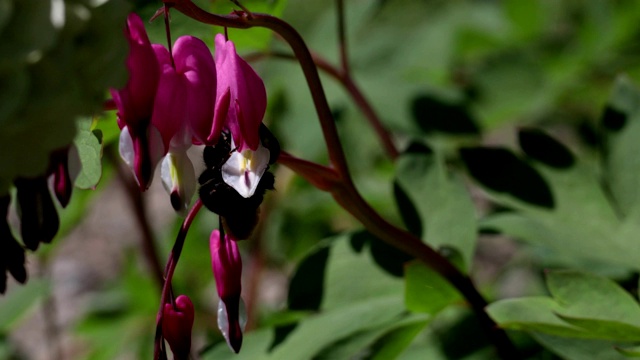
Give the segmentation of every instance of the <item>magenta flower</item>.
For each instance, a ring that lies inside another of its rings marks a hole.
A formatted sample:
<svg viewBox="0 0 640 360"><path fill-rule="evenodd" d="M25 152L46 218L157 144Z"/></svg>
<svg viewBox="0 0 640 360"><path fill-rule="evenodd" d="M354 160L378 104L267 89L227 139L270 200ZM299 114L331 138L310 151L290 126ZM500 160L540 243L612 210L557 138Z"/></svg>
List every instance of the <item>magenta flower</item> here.
<svg viewBox="0 0 640 360"><path fill-rule="evenodd" d="M206 143L211 130L213 115L211 104L216 98L216 71L213 56L203 41L191 36L182 36L176 41L173 50L173 64L167 49L160 45L153 44L153 48L161 68L161 76L155 100L152 123L161 132L166 156L163 161L161 169L161 176L165 187L170 194L172 206L176 211L185 212L189 206L196 189L196 180L194 168L185 151L194 143Z"/></svg>
<svg viewBox="0 0 640 360"><path fill-rule="evenodd" d="M233 241L230 236L226 235L222 239L218 230L214 230L211 234L210 239L210 248L212 259L212 266L218 293L220 300L218 308L218 325L232 351L238 353L242 344L243 329L246 322L244 318L244 305L240 296L241 290L241 278L242 264L240 255L236 241Z"/></svg>
<svg viewBox="0 0 640 360"><path fill-rule="evenodd" d="M118 110L118 125L122 130L120 138L120 153L127 164L132 168L141 190L146 190L150 185L154 169L163 153L161 148L158 152L159 134L150 127L156 91L160 76L158 63L145 30L143 22L137 14L129 14L124 34L129 43L130 49L126 64L129 71L129 78L125 87L119 90L111 89L111 94Z"/></svg>
<svg viewBox="0 0 640 360"><path fill-rule="evenodd" d="M216 144L223 128L228 128L239 151L246 149L257 150L260 142L259 135L259 128L266 110L266 92L263 82L247 62L237 55L233 42L226 40L222 33L215 36L215 62L217 70L217 95L215 105L215 113L213 126L209 140Z"/></svg>
<svg viewBox="0 0 640 360"><path fill-rule="evenodd" d="M181 36L175 43L173 49L173 58L175 66L171 63L171 58L167 49L160 45L154 44L153 48L161 68L161 75L158 87L153 110L152 124L160 130L165 147L168 151L170 145L177 147L189 147L192 143L192 136L196 142L210 144L207 140L211 131L213 116L211 105L216 99L216 69L214 59L206 44L199 39L192 36ZM179 135L174 139L175 134Z"/></svg>
<svg viewBox="0 0 640 360"><path fill-rule="evenodd" d="M176 360L188 360L191 347L191 334L194 321L194 307L190 299L185 295L179 295L175 301L175 307L171 304L164 304L162 324L162 331L163 337L167 340Z"/></svg>

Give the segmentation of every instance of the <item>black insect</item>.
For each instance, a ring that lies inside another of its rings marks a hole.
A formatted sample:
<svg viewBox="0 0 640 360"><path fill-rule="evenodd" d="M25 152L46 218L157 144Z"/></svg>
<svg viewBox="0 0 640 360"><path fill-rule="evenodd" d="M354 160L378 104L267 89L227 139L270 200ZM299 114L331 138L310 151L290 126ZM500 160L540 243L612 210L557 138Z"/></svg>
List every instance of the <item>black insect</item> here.
<svg viewBox="0 0 640 360"><path fill-rule="evenodd" d="M258 221L259 207L267 190L273 190L275 179L273 174L267 170L262 176L255 192L250 198L244 198L233 188L223 181L221 169L235 149L231 149L231 133L223 132L216 146L208 146L204 148L203 156L206 168L199 177L200 188L199 195L202 202L209 210L219 215L225 231L237 240L245 239L250 236ZM260 136L262 144L270 151L269 165L277 160L280 150L279 142L268 129L262 124L260 128Z"/></svg>

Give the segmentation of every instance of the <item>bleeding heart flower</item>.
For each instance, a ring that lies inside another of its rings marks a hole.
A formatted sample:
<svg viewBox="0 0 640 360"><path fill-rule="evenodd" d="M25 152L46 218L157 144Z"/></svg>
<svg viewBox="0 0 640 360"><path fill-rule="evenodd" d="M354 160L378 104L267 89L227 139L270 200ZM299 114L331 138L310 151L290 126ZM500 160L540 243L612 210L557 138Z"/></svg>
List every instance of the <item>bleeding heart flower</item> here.
<svg viewBox="0 0 640 360"><path fill-rule="evenodd" d="M246 320L244 317L244 305L240 296L241 290L241 278L242 264L240 255L236 241L232 240L230 236L226 235L222 238L218 230L214 230L211 234L210 239L210 248L212 259L212 266L218 293L220 300L218 308L218 325L232 351L238 353L242 344L243 331Z"/></svg>
<svg viewBox="0 0 640 360"><path fill-rule="evenodd" d="M247 148L256 151L260 143L259 129L265 113L267 104L265 87L262 80L251 67L248 63L238 56L233 42L226 40L222 33L215 36L215 62L217 70L217 92L213 127L209 138L215 145L223 128L228 128L240 152Z"/></svg>
<svg viewBox="0 0 640 360"><path fill-rule="evenodd" d="M191 336L194 319L194 306L190 299L185 295L179 295L175 301L175 306L171 304L164 304L162 324L162 331L163 337L167 340L176 360L188 360L191 347Z"/></svg>
<svg viewBox="0 0 640 360"><path fill-rule="evenodd" d="M158 149L161 144L157 130L153 130L150 126L156 93L160 75L158 62L147 35L142 21L137 14L129 14L124 34L129 43L129 53L126 61L126 65L129 71L129 79L124 88L119 90L111 89L111 94L118 110L118 125L122 129L119 148L122 157L132 169L141 190L145 190L150 186L154 170L161 157L164 149Z"/></svg>

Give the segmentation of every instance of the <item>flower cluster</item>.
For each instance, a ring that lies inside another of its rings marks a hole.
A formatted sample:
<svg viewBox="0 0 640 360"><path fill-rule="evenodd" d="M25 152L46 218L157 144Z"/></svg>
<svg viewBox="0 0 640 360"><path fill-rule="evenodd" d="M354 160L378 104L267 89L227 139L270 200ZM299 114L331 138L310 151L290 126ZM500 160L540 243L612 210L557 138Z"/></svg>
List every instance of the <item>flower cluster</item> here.
<svg viewBox="0 0 640 360"><path fill-rule="evenodd" d="M127 84L121 89L110 89L118 114L118 124L121 130L119 147L122 158L132 170L141 191L149 188L156 167L161 162L161 178L170 195L171 204L176 211L187 212L197 186L193 165L186 152L193 145L205 145L204 158L207 169L197 178L201 185L199 193L202 203L221 218L221 230L213 230L210 239L212 266L220 300L218 315L218 324L230 347L237 353L240 349L244 324L242 318L243 307L240 281L242 265L236 240L247 239L257 222L258 209L266 190L273 189L274 177L268 171L269 165L274 163L279 153L279 144L262 122L266 109L266 92L263 82L255 72L236 52L235 45L220 33L215 38L215 57L203 41L192 36L183 36L177 39L171 52L161 45L150 43L141 19L134 13L128 17L125 35L131 48L126 64L130 74ZM174 300L164 299L160 327L163 339L167 339L176 359L188 359L190 348L190 333L194 315L193 303L184 294Z"/></svg>
<svg viewBox="0 0 640 360"><path fill-rule="evenodd" d="M131 48L126 62L130 76L125 88L110 90L118 111L118 124L121 129L120 152L123 159L132 170L141 190L145 190L150 186L155 168L162 160L161 175L164 185L170 193L172 206L178 211L186 211L195 192L196 182L193 166L185 152L193 145L216 145L223 131L231 132L237 153L260 150L259 130L266 108L266 91L262 80L245 61L238 56L233 43L220 34L216 36L215 60L205 43L192 36L183 36L177 39L171 53L162 45L150 43L141 19L133 13L128 19L125 34ZM239 188L245 183L236 180L243 175L231 175L229 182L236 181ZM266 169L266 161L260 168Z"/></svg>

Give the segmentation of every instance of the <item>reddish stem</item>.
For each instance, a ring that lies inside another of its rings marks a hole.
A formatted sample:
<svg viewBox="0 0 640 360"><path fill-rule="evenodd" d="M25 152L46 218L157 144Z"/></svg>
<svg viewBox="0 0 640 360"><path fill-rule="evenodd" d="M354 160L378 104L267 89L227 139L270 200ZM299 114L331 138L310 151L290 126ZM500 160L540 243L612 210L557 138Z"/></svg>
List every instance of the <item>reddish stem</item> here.
<svg viewBox="0 0 640 360"><path fill-rule="evenodd" d="M356 106L358 106L376 133L388 156L393 160L397 159L399 152L390 136L390 132L385 127L371 104L362 92L349 73L337 68L331 64L319 54L312 52L313 60L317 67L332 77L340 83L350 95ZM289 54L278 52L270 52L268 53L255 53L245 57L246 61L257 60L269 56L286 59L296 60L295 56Z"/></svg>
<svg viewBox="0 0 640 360"><path fill-rule="evenodd" d="M162 321L164 304L170 302L171 292L171 281L183 247L186 236L192 223L202 206L202 202L198 199L189 212L180 229L173 247L166 264L165 271L165 278L161 298L160 307L157 315L156 324L156 330L154 346L154 359L159 360L163 341L162 334Z"/></svg>

